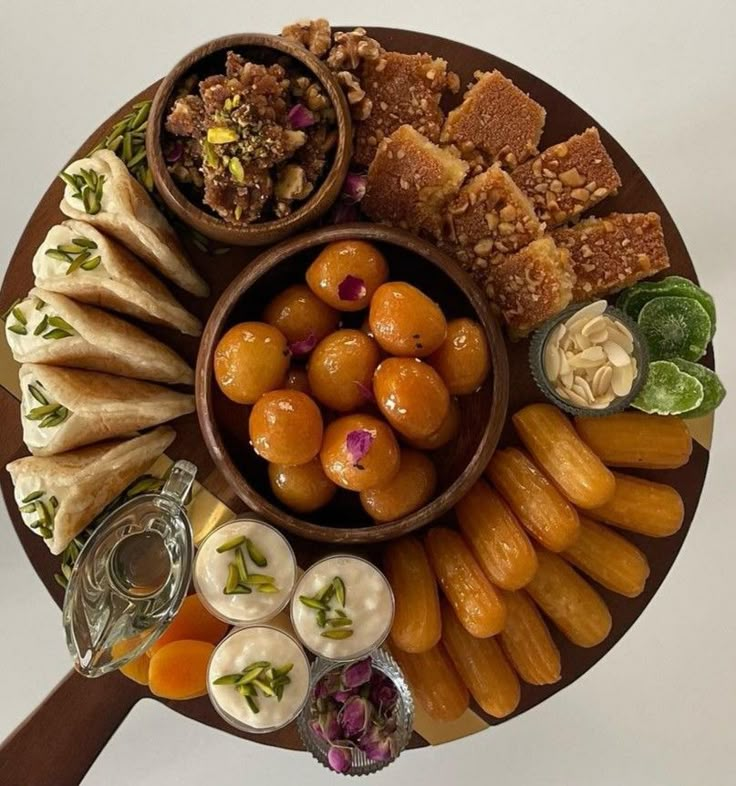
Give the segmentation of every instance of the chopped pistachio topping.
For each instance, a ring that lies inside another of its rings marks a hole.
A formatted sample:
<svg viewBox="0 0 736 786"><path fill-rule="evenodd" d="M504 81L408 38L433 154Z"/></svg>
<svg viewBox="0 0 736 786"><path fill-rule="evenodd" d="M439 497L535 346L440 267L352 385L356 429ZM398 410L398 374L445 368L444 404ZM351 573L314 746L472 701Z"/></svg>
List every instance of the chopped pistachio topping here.
<svg viewBox="0 0 736 786"><path fill-rule="evenodd" d="M258 713L260 708L258 702L259 698L276 698L280 703L285 689L291 682L289 674L293 667L293 663L288 663L275 668L269 661L258 661L248 665L241 672L223 675L213 681L213 685L233 685L243 697L252 712Z"/></svg>
<svg viewBox="0 0 736 786"><path fill-rule="evenodd" d="M334 639L346 639L353 635L352 627L353 622L344 611L346 599L346 587L344 582L339 576L335 576L332 581L326 584L312 596L299 595L299 601L306 607L315 610L315 622L320 629L329 628L320 634L324 637ZM332 607L333 600L342 608ZM328 616L329 612L335 612L333 617Z"/></svg>

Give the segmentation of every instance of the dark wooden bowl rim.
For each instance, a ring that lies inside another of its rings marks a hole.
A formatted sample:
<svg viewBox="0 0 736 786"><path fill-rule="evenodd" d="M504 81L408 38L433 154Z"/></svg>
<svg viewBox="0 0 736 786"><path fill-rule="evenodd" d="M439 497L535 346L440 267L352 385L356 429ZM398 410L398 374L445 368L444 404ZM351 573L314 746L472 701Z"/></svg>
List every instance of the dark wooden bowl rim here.
<svg viewBox="0 0 736 786"><path fill-rule="evenodd" d="M499 326L479 288L451 259L434 246L402 230L371 223L354 223L316 229L290 239L258 256L226 289L212 310L201 340L196 369L196 400L198 417L205 443L215 463L243 501L274 524L306 539L343 544L373 543L391 539L418 529L446 514L479 478L496 448L507 414L509 387L509 371L505 343ZM487 423L482 424L477 446L467 466L448 488L418 511L386 524L355 527L335 527L320 525L295 516L274 505L254 489L233 462L220 434L213 405L214 367L214 350L233 309L254 283L282 262L302 251L333 241L352 238L389 244L412 251L441 271L460 289L472 306L488 337L493 372L490 415Z"/></svg>

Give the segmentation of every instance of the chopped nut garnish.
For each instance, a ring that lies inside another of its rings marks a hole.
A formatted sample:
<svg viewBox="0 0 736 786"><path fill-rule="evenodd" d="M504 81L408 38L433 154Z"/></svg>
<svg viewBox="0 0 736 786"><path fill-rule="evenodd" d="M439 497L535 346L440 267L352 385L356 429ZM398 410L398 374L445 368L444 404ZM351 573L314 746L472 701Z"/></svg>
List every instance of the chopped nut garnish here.
<svg viewBox="0 0 736 786"><path fill-rule="evenodd" d="M579 301L612 294L670 266L660 219L656 213L619 214L615 213L603 218L588 218L569 228L560 228L551 233L556 243L570 252L570 260L577 279L573 292L573 300Z"/></svg>
<svg viewBox="0 0 736 786"><path fill-rule="evenodd" d="M383 50L379 42L368 36L364 28L359 27L349 32L339 32L334 34L334 43L327 57L327 66L335 71L356 71L363 62L379 60Z"/></svg>
<svg viewBox="0 0 736 786"><path fill-rule="evenodd" d="M556 226L575 218L610 194L615 194L621 184L618 174L600 139L597 128L590 128L564 142L551 146L533 160L518 167L512 173L513 179L532 201L540 219L550 226Z"/></svg>
<svg viewBox="0 0 736 786"><path fill-rule="evenodd" d="M303 20L283 28L281 35L285 38L298 42L318 57L323 57L329 50L332 43L331 30L329 23L326 19L321 18L314 20Z"/></svg>

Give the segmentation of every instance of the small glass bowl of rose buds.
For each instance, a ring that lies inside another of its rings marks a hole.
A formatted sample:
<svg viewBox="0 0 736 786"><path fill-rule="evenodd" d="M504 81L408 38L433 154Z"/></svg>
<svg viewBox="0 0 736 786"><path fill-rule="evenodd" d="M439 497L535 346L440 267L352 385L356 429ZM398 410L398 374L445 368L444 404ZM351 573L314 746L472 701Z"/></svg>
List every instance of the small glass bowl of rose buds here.
<svg viewBox="0 0 736 786"><path fill-rule="evenodd" d="M310 696L306 706L297 721L298 732L307 750L323 765L340 774L361 775L378 772L396 759L407 745L412 734L414 706L410 689L398 665L387 651L379 649L366 658L337 666L334 662L318 659L312 664Z"/></svg>

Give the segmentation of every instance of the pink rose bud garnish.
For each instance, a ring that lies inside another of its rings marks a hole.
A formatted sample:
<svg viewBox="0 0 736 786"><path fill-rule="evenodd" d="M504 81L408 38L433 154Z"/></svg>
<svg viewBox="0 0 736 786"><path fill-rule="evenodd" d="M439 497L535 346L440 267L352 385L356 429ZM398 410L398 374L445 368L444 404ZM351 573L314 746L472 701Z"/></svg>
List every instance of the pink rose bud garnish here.
<svg viewBox="0 0 736 786"><path fill-rule="evenodd" d="M287 120L292 129L297 130L307 128L315 124L315 120L314 116L307 107L302 104L296 104L288 111Z"/></svg>
<svg viewBox="0 0 736 786"><path fill-rule="evenodd" d="M364 280L361 278L348 274L338 285L338 295L341 300L348 301L354 301L365 297L367 291Z"/></svg>
<svg viewBox="0 0 736 786"><path fill-rule="evenodd" d="M170 145L167 149L165 154L165 158L167 163L174 163L178 161L183 154L183 144L177 140Z"/></svg>
<svg viewBox="0 0 736 786"><path fill-rule="evenodd" d="M343 773L348 772L352 765L352 752L349 744L347 741L340 745L335 745L331 746L328 752L328 762L331 769L336 772Z"/></svg>
<svg viewBox="0 0 736 786"><path fill-rule="evenodd" d="M388 677L376 671L371 677L370 686L370 700L383 712L392 709L397 701L398 695L396 688L392 681Z"/></svg>
<svg viewBox="0 0 736 786"><path fill-rule="evenodd" d="M348 433L346 439L346 447L351 460L357 466L369 451L375 438L374 434L365 429L358 429Z"/></svg>
<svg viewBox="0 0 736 786"><path fill-rule="evenodd" d="M358 740L357 744L358 748L364 752L370 760L380 762L387 762L395 758L395 751L393 739L390 735L386 735L384 731L376 725L372 725L364 735Z"/></svg>
<svg viewBox="0 0 736 786"><path fill-rule="evenodd" d="M292 342L288 346L289 350L293 356L297 357L306 355L313 350L317 343L317 338L311 331L308 336L304 339Z"/></svg>
<svg viewBox="0 0 736 786"><path fill-rule="evenodd" d="M372 714L372 705L365 699L359 696L352 696L344 704L339 713L339 722L345 737L350 738L356 738L364 734L371 720Z"/></svg>
<svg viewBox="0 0 736 786"><path fill-rule="evenodd" d="M343 184L342 195L344 201L349 204L355 204L361 201L365 195L367 178L366 175L357 173L348 173Z"/></svg>
<svg viewBox="0 0 736 786"><path fill-rule="evenodd" d="M363 397L366 401L375 402L375 397L371 388L359 381L355 381L355 384Z"/></svg>
<svg viewBox="0 0 736 786"><path fill-rule="evenodd" d="M343 670L342 679L342 685L346 688L357 688L371 681L373 673L371 657L365 659L352 663Z"/></svg>

